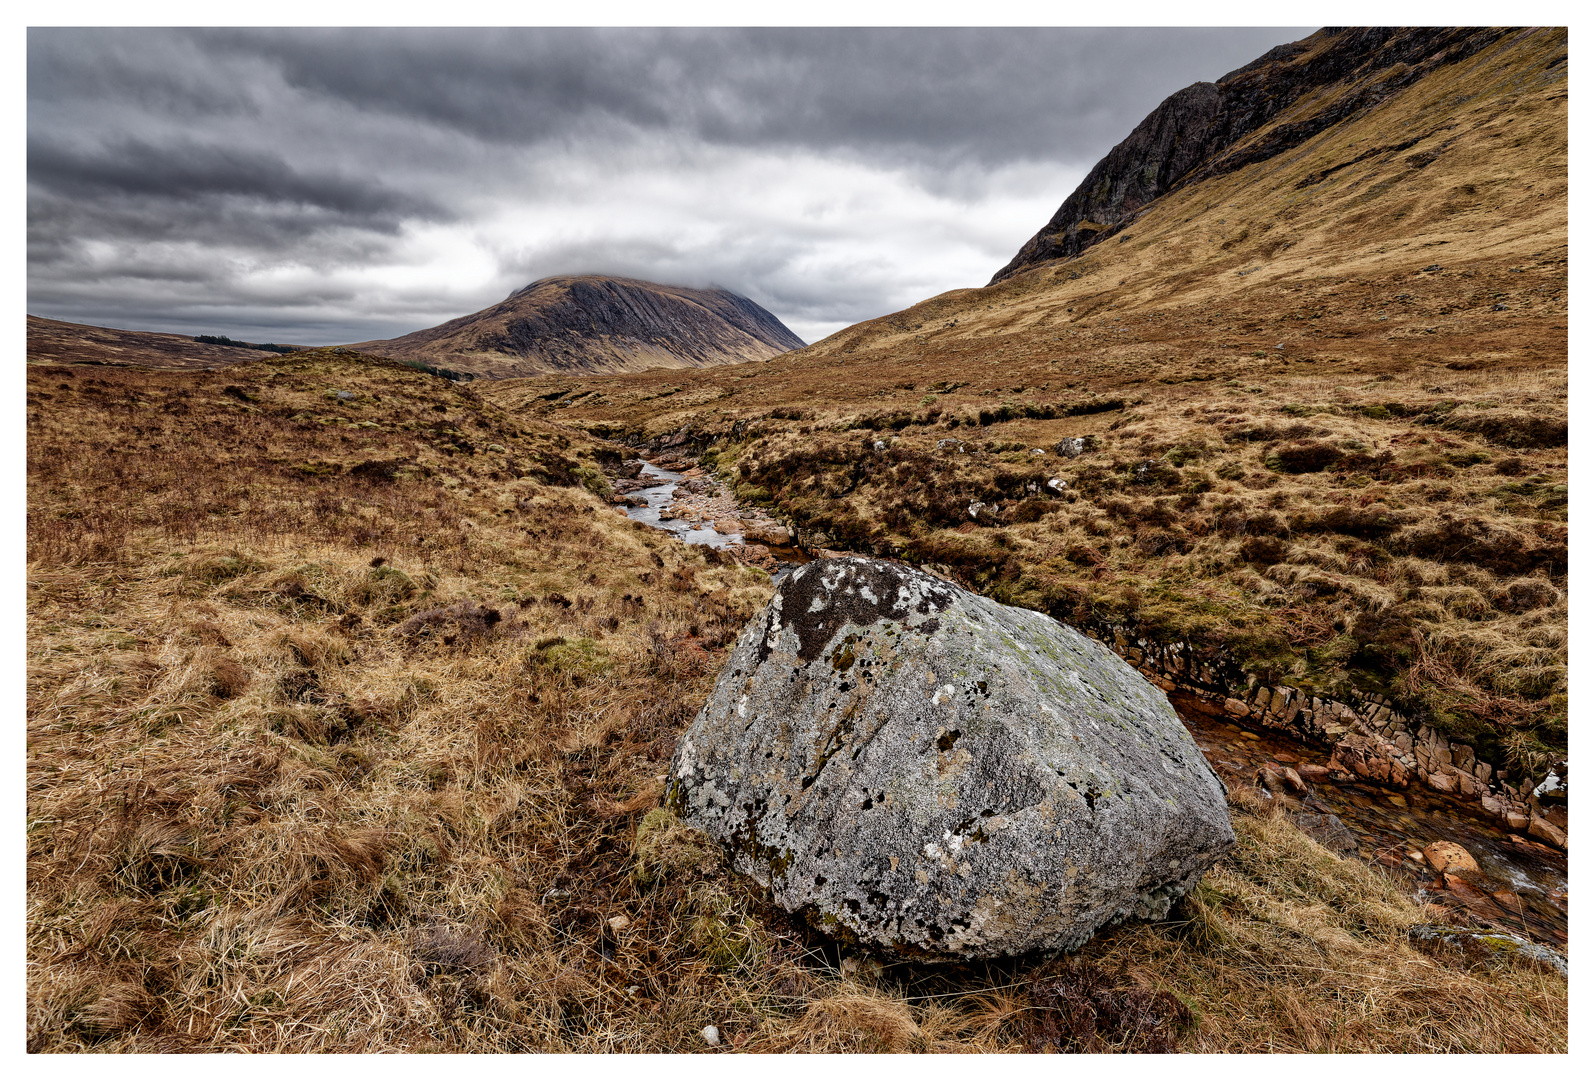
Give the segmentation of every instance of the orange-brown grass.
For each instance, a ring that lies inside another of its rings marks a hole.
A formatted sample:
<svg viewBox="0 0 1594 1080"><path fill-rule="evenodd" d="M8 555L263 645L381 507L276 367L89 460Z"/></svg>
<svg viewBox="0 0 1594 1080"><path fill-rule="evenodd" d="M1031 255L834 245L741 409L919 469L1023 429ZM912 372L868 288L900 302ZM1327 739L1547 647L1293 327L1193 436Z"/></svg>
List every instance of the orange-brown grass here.
<svg viewBox="0 0 1594 1080"><path fill-rule="evenodd" d="M1524 960L1493 971L1456 969L1454 959L1412 949L1405 933L1420 913L1396 882L1371 865L1338 857L1300 832L1277 807L1263 804L1252 791L1240 791L1230 800L1239 847L1204 877L1169 925L1128 927L1089 944L1080 957L1119 968L1124 983L1175 994L1198 1019L1181 1048L1192 1051L1449 1053L1458 1052L1544 1052L1567 1045L1565 980Z"/></svg>
<svg viewBox="0 0 1594 1080"><path fill-rule="evenodd" d="M1381 690L1497 765L1535 771L1566 748L1567 401L1564 367L1545 365L1508 376L1445 370L1442 380L1420 366L1352 378L1299 364L1268 379L1159 384L1116 398L1025 392L935 415L933 406L911 411L900 426L869 413L831 420L727 411L700 421L704 458L749 501L772 505L812 545L900 556L954 575L1000 599L1046 610L1076 625L1126 624L1162 640L1186 640L1257 675L1334 694L1349 686ZM1077 456L1058 455L1064 439L1087 439Z"/></svg>
<svg viewBox="0 0 1594 1080"><path fill-rule="evenodd" d="M819 546L890 554L937 566L1002 599L1043 608L1072 623L1128 623L1153 638L1190 641L1252 674L1334 693L1348 686L1380 691L1493 763L1533 773L1566 751L1567 232L1565 32L1527 29L1324 131L1295 150L1159 198L1130 227L1074 260L1041 265L991 288L953 291L765 363L703 372L505 381L482 391L505 406L606 434L654 438L682 429L747 500L769 503ZM1430 132L1414 156L1359 154ZM1095 437L1083 456L1059 459L1059 439ZM1313 98L1274 121L1289 124L1324 103Z"/></svg>
<svg viewBox="0 0 1594 1080"><path fill-rule="evenodd" d="M1401 930L1430 916L1377 871L1335 859L1282 820L1239 814L1242 844L1170 923L1117 929L1063 967L1037 959L941 969L889 966L823 946L727 869L717 848L658 809L659 776L745 619L771 594L766 576L629 522L596 496L615 449L571 430L511 415L437 378L367 360L318 353L206 374L32 366L29 371L28 1045L32 1051L706 1051L700 1029L716 1024L729 1051L999 1051L1035 1049L1565 1049L1565 983L1523 965L1471 971L1464 957L1412 950Z"/></svg>

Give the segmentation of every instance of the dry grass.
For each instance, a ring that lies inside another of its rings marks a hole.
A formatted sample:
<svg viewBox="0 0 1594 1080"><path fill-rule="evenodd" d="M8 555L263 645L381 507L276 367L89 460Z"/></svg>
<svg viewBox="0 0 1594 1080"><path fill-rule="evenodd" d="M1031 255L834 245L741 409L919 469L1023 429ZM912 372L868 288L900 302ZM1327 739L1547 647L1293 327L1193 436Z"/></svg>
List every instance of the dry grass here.
<svg viewBox="0 0 1594 1080"><path fill-rule="evenodd" d="M711 1022L738 1051L1272 1050L1566 1052L1567 983L1521 959L1493 962L1408 942L1407 928L1437 918L1378 868L1342 860L1236 791L1237 847L1165 923L1119 926L1068 960L890 968L809 937L657 806L658 777L745 618L770 595L766 577L633 526L599 499L621 450L584 433L656 436L690 426L722 474L840 545L909 553L1011 600L1213 642L1256 668L1301 681L1374 680L1443 724L1499 739L1525 768L1565 736L1566 199L1564 34L1528 30L1282 157L1160 199L1123 239L992 288L951 293L763 365L606 378L517 380L471 393L410 369L323 351L204 372L29 366L27 1042L32 1051L692 1051ZM1373 157L1302 189L1299 180L1356 155L1349 143L1455 122L1450 148L1424 166ZM1077 458L1028 452L1095 435ZM1068 494L1027 489L1059 475Z"/></svg>
<svg viewBox="0 0 1594 1080"><path fill-rule="evenodd" d="M1489 761L1532 773L1566 752L1567 382L1567 105L1563 31L1524 30L1278 157L1160 198L1119 238L989 288L952 291L765 364L693 373L513 380L483 390L496 402L607 434L652 438L683 429L746 500L769 503L817 544L932 563L990 594L1080 623L1128 623L1155 639L1189 639L1250 673L1332 693L1349 685L1383 692ZM1389 145L1442 125L1444 152L1415 161L1384 154L1335 170L1370 145ZM1079 456L1058 457L1061 440L1084 440Z"/></svg>
<svg viewBox="0 0 1594 1080"><path fill-rule="evenodd" d="M770 591L766 577L631 524L574 480L613 451L574 432L518 419L421 374L328 356L269 361L224 375L31 368L28 725L28 1047L34 1051L704 1051L703 1026L718 1025L728 1051L1004 1051L1036 1049L1565 1048L1565 984L1526 967L1471 971L1461 959L1405 946L1401 928L1430 916L1374 870L1337 861L1283 821L1239 815L1243 843L1172 923L1118 929L1063 967L1034 960L948 969L886 967L814 939L725 869L717 849L658 810L658 775L711 685L728 643ZM303 419L327 386L383 401L382 430ZM473 454L419 426L438 403L483 445ZM260 413L242 413L209 384L244 386ZM404 462L387 480L358 468L368 460Z"/></svg>
<svg viewBox="0 0 1594 1080"><path fill-rule="evenodd" d="M1339 858L1300 832L1285 816L1241 804L1234 818L1240 849L1208 874L1184 905L1185 925L1165 928L1131 927L1112 942L1095 942L1087 949L1138 970L1147 987L1173 992L1201 1019L1197 1030L1183 1048L1204 1051L1447 1053L1460 1052L1537 1052L1565 1044L1565 986L1558 976L1524 963L1508 973L1448 970L1407 943L1406 929L1426 916L1377 867Z"/></svg>
<svg viewBox="0 0 1594 1080"><path fill-rule="evenodd" d="M1386 371L1344 386L1342 376L1297 375L1236 398L1201 383L1146 388L1121 408L1083 417L1037 418L1091 399L1027 394L998 407L916 418L898 430L859 428L856 416L819 424L726 413L703 422L704 458L748 500L771 504L810 544L899 557L937 567L1000 599L1044 610L1076 625L1132 625L1142 636L1189 641L1245 671L1334 694L1348 686L1379 690L1490 760L1521 772L1539 769L1566 750L1567 412L1564 366L1521 373L1509 387L1472 375L1435 386L1421 368ZM1467 428L1474 416L1514 421L1491 436ZM1059 443L1091 439L1077 455L1059 456Z"/></svg>

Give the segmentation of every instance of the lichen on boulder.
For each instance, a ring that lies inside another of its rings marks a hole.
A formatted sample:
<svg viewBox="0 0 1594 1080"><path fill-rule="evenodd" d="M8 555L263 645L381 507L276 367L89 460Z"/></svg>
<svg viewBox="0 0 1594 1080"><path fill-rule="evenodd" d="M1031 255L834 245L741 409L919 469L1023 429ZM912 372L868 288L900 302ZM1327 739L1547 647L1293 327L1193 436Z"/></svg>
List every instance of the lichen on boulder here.
<svg viewBox="0 0 1594 1080"><path fill-rule="evenodd" d="M671 766L666 802L683 821L725 843L734 868L770 888L775 903L837 936L918 959L948 960L1080 947L1100 928L1129 917L1160 918L1234 842L1223 788L1162 693L1104 646L1040 613L997 604L910 567L851 557L810 563L788 575L769 604L743 631L707 704L681 739Z"/></svg>

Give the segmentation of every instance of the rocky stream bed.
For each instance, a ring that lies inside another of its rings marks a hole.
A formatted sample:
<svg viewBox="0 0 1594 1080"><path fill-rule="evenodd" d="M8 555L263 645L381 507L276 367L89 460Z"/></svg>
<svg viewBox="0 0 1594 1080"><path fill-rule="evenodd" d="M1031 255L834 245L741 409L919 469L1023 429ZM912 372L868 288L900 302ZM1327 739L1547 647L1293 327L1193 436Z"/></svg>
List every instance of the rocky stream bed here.
<svg viewBox="0 0 1594 1080"><path fill-rule="evenodd" d="M1292 740L1275 731L1254 731L1194 710L1178 709L1179 715L1220 777L1229 785L1255 785L1267 799L1275 799L1302 829L1343 856L1374 862L1407 879L1414 895L1447 910L1453 922L1516 935L1565 951L1568 925L1568 853L1507 830L1474 803L1414 785L1398 791L1350 779L1343 770L1330 770L1330 751ZM707 545L780 578L797 565L846 553L798 546L788 529L758 508L744 507L689 456L658 456L652 462L636 458L623 464L626 476L614 482L616 505L632 519L669 532L686 543Z"/></svg>

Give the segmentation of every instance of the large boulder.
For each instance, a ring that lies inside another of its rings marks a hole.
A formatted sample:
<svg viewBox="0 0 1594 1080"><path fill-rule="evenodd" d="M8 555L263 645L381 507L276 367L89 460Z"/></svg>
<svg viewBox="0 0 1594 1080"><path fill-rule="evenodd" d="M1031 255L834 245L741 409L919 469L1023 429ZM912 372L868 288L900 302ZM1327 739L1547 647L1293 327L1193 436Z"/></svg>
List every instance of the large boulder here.
<svg viewBox="0 0 1594 1080"><path fill-rule="evenodd" d="M1100 927L1129 917L1160 918L1234 842L1223 787L1161 692L1102 645L1038 612L1001 605L916 570L880 561L852 557L808 563L787 577L768 606L744 630L704 708L685 733L672 762L666 800L681 818L725 843L736 868L770 888L775 902L834 935L921 959L957 959L1079 947Z"/></svg>

